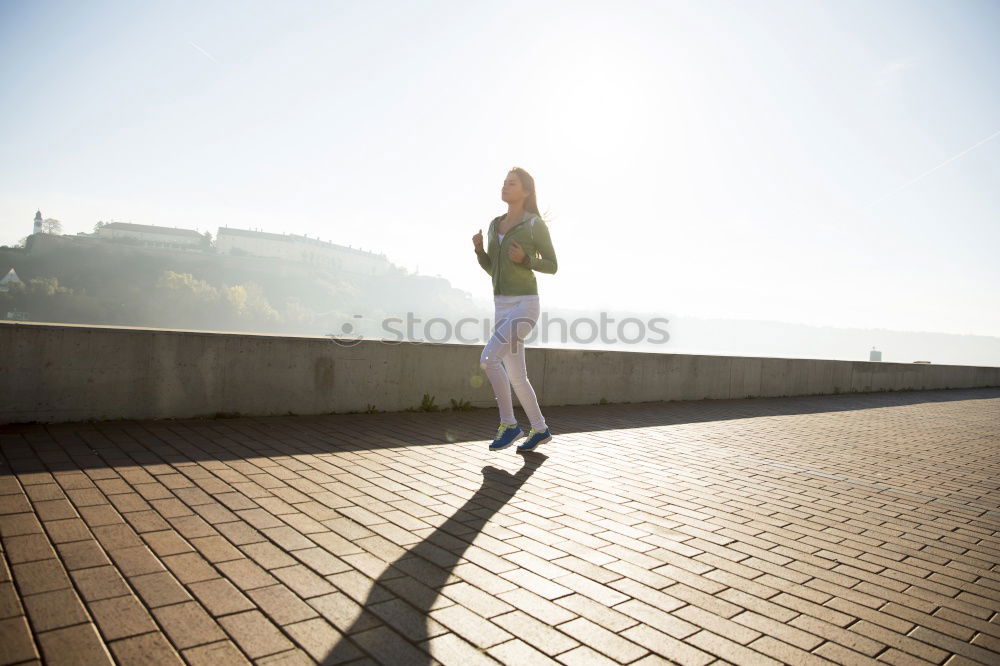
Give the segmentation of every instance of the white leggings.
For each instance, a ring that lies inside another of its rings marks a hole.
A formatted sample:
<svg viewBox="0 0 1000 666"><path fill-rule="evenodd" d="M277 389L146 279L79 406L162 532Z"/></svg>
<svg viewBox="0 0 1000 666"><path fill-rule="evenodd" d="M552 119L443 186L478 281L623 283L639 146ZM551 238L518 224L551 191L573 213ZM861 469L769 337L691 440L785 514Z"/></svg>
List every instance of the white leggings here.
<svg viewBox="0 0 1000 666"><path fill-rule="evenodd" d="M508 296L495 294L495 322L494 333L484 348L481 356L480 363L491 383L498 405L501 423L515 424L511 391L512 386L533 428L542 432L547 428L534 391L528 379L526 370L524 340L536 324L540 313L539 295Z"/></svg>

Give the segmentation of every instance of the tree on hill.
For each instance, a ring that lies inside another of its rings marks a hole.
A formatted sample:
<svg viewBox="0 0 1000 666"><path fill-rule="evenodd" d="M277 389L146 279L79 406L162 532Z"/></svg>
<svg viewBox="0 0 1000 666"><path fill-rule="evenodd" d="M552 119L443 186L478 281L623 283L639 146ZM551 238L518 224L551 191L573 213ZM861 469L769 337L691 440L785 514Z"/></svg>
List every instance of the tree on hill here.
<svg viewBox="0 0 1000 666"><path fill-rule="evenodd" d="M63 229L62 224L59 220L52 218L47 218L42 221L42 227L43 233L52 234L63 234Z"/></svg>

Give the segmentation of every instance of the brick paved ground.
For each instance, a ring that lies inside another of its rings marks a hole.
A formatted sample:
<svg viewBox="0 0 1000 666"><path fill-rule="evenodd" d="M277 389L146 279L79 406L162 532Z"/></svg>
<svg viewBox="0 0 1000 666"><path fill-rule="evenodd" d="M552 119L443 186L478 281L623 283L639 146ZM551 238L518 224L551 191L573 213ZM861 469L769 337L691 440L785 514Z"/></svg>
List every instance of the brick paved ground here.
<svg viewBox="0 0 1000 666"><path fill-rule="evenodd" d="M259 663L363 662L472 664L731 663L1000 664L1000 389L800 398L551 408L545 411L557 439L532 457L484 450L496 424L494 411L421 413L0 427L0 662Z"/></svg>

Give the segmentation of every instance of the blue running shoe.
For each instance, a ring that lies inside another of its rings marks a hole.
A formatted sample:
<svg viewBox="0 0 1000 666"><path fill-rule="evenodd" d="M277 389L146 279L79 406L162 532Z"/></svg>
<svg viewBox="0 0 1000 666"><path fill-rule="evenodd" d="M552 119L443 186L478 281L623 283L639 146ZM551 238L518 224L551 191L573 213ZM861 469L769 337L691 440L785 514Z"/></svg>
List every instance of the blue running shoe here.
<svg viewBox="0 0 1000 666"><path fill-rule="evenodd" d="M531 428L528 434L526 441L517 447L517 452L527 452L532 451L539 445L549 442L552 438L549 427L542 431L538 431L533 428Z"/></svg>
<svg viewBox="0 0 1000 666"><path fill-rule="evenodd" d="M493 442L489 445L489 450L496 451L504 449L512 445L514 441L523 435L523 431L519 428L519 424L500 424L496 437Z"/></svg>

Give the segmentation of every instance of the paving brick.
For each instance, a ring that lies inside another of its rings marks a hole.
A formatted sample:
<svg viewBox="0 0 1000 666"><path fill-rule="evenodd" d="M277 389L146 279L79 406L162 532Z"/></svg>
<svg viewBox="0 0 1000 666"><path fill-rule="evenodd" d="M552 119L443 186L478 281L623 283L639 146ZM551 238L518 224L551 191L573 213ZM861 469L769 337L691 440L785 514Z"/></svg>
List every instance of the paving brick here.
<svg viewBox="0 0 1000 666"><path fill-rule="evenodd" d="M191 507L198 515L208 523L214 525L237 521L238 517L231 511L219 503L211 502L213 503L195 505Z"/></svg>
<svg viewBox="0 0 1000 666"><path fill-rule="evenodd" d="M268 570L295 565L297 561L284 551L273 544L267 542L244 545L240 548L244 553L255 561L261 566Z"/></svg>
<svg viewBox="0 0 1000 666"><path fill-rule="evenodd" d="M186 589L170 574L166 572L156 572L129 578L142 600L150 607L155 608L191 600L191 596Z"/></svg>
<svg viewBox="0 0 1000 666"><path fill-rule="evenodd" d="M154 553L161 558L166 556L193 551L193 547L184 539L180 537L177 533L168 529L167 530L147 532L142 534L142 538Z"/></svg>
<svg viewBox="0 0 1000 666"><path fill-rule="evenodd" d="M477 647L485 649L513 638L511 634L501 628L469 610L456 605L431 612L430 617L456 633Z"/></svg>
<svg viewBox="0 0 1000 666"><path fill-rule="evenodd" d="M39 658L26 617L19 616L0 620L0 663L7 664L13 664Z"/></svg>
<svg viewBox="0 0 1000 666"><path fill-rule="evenodd" d="M527 590L519 588L497 595L502 599L516 608L546 624L553 625L568 621L574 617L574 613Z"/></svg>
<svg viewBox="0 0 1000 666"><path fill-rule="evenodd" d="M134 547L124 548L111 551L109 554L114 563L123 574L130 577L162 571L163 565L146 546L138 546Z"/></svg>
<svg viewBox="0 0 1000 666"><path fill-rule="evenodd" d="M131 591L116 568L112 566L98 566L98 567L75 570L71 574L80 593L87 602L93 602L101 599L105 599L129 594Z"/></svg>
<svg viewBox="0 0 1000 666"><path fill-rule="evenodd" d="M27 534L4 539L3 544L9 564L15 565L30 562L56 558L56 553L45 534Z"/></svg>
<svg viewBox="0 0 1000 666"><path fill-rule="evenodd" d="M219 618L220 623L245 653L252 659L258 658L290 649L294 646L280 631L273 623L258 611L249 611Z"/></svg>
<svg viewBox="0 0 1000 666"><path fill-rule="evenodd" d="M170 517L168 521L173 528L182 536L186 539L192 539L200 537L212 536L216 535L216 531L214 527L199 516L193 515Z"/></svg>
<svg viewBox="0 0 1000 666"><path fill-rule="evenodd" d="M341 642L342 634L321 618L314 618L289 625L284 630L318 663L333 663L325 660ZM360 652L352 648L349 652L349 656L360 656Z"/></svg>
<svg viewBox="0 0 1000 666"><path fill-rule="evenodd" d="M782 663L809 666L821 666L831 663L825 659L816 656L800 648L768 635L764 635L751 643L748 647L755 651L777 660Z"/></svg>
<svg viewBox="0 0 1000 666"><path fill-rule="evenodd" d="M485 618L489 618L514 610L513 606L506 602L463 582L446 586L441 589L441 594Z"/></svg>
<svg viewBox="0 0 1000 666"><path fill-rule="evenodd" d="M188 585L189 590L214 617L254 609L254 604L236 587L230 582L223 578L217 578ZM294 601L298 601L297 597Z"/></svg>
<svg viewBox="0 0 1000 666"><path fill-rule="evenodd" d="M247 664L251 663L239 649L230 641L221 641L219 642L188 649L184 651L184 657L191 666L215 666L219 664Z"/></svg>
<svg viewBox="0 0 1000 666"><path fill-rule="evenodd" d="M86 568L111 564L103 550L96 541L90 540L60 544L57 547L58 555L68 571Z"/></svg>
<svg viewBox="0 0 1000 666"><path fill-rule="evenodd" d="M225 635L219 626L197 603L193 602L180 603L152 609L157 620L177 648L183 649L217 641L224 639Z"/></svg>
<svg viewBox="0 0 1000 666"><path fill-rule="evenodd" d="M203 557L197 553L183 553L175 555L167 556L161 559L180 582L186 584L218 578L220 573Z"/></svg>
<svg viewBox="0 0 1000 666"><path fill-rule="evenodd" d="M765 656L761 653L706 630L703 630L688 638L686 642L693 645L707 653L716 655L722 659L734 663L760 664L777 666L780 662Z"/></svg>
<svg viewBox="0 0 1000 666"><path fill-rule="evenodd" d="M109 505L108 500L101 491L96 488L84 488L77 490L67 490L66 495L75 506L79 509L81 514L83 513L83 507ZM114 508L109 506L108 508Z"/></svg>
<svg viewBox="0 0 1000 666"><path fill-rule="evenodd" d="M835 642L826 642L811 653L832 662L846 666L867 665L875 665L879 663L875 659L851 650Z"/></svg>
<svg viewBox="0 0 1000 666"><path fill-rule="evenodd" d="M248 591L249 596L266 615L279 625L285 625L310 619L318 615L317 611L284 585L279 584Z"/></svg>
<svg viewBox="0 0 1000 666"><path fill-rule="evenodd" d="M104 548L110 552L116 550L141 546L143 542L141 539L129 525L122 523L117 524L93 527L93 531L94 535Z"/></svg>
<svg viewBox="0 0 1000 666"><path fill-rule="evenodd" d="M670 662L691 666L701 666L715 661L715 657L647 625L637 625L621 633L623 637L659 655L669 658ZM643 663L641 660L633 663Z"/></svg>
<svg viewBox="0 0 1000 666"><path fill-rule="evenodd" d="M6 540L13 537L31 534L42 534L43 532L41 525L37 518L32 513L18 513L16 514L0 515L0 535Z"/></svg>
<svg viewBox="0 0 1000 666"><path fill-rule="evenodd" d="M5 619L19 615L23 615L22 605L13 582L0 582L0 619Z"/></svg>
<svg viewBox="0 0 1000 666"><path fill-rule="evenodd" d="M165 498L163 499L154 499L150 501L151 507L161 516L167 519L193 515L193 511L188 506L178 499L174 498Z"/></svg>
<svg viewBox="0 0 1000 666"><path fill-rule="evenodd" d="M609 631L598 625L584 618L578 618L569 622L559 625L559 630L575 638L581 643L594 649L606 656L614 660L627 663L637 659L646 653L646 649Z"/></svg>
<svg viewBox="0 0 1000 666"><path fill-rule="evenodd" d="M365 631L381 624L380 620L348 596L339 592L312 598L308 600L309 605L313 608L342 633Z"/></svg>
<svg viewBox="0 0 1000 666"><path fill-rule="evenodd" d="M901 651L891 648L878 655L878 662L891 664L895 666L928 666L933 664L933 662L928 662ZM968 664L978 663L969 661Z"/></svg>
<svg viewBox="0 0 1000 666"><path fill-rule="evenodd" d="M341 559L328 552L322 548L316 547L311 547L294 551L293 555L315 573L324 576L339 573L350 570L352 568Z"/></svg>
<svg viewBox="0 0 1000 666"><path fill-rule="evenodd" d="M33 502L38 501L61 499L65 497L64 493L58 484L54 483L45 483L47 484L25 485L25 491L28 496Z"/></svg>
<svg viewBox="0 0 1000 666"><path fill-rule="evenodd" d="M561 598L556 601L558 605L578 615L588 619L601 627L613 632L619 632L638 623L635 619L616 610L612 609L581 595L576 594Z"/></svg>
<svg viewBox="0 0 1000 666"><path fill-rule="evenodd" d="M13 575L21 594L28 595L67 588L71 584L60 561L56 559L45 560L12 565Z"/></svg>
<svg viewBox="0 0 1000 666"><path fill-rule="evenodd" d="M549 600L557 599L572 594L572 590L568 588L548 580L534 573L521 569L518 569L500 574L502 577Z"/></svg>
<svg viewBox="0 0 1000 666"><path fill-rule="evenodd" d="M18 494L14 495L0 495L0 515L16 514L21 513L27 513L32 511L32 507L26 496Z"/></svg>
<svg viewBox="0 0 1000 666"><path fill-rule="evenodd" d="M451 665L456 666L494 666L497 662L485 655L480 651L454 634L443 634L420 644L421 648L430 654L436 662L447 666Z"/></svg>
<svg viewBox="0 0 1000 666"><path fill-rule="evenodd" d="M633 599L616 606L614 610L637 620L645 626L651 627L676 639L683 639L699 631L698 625L693 624L638 600Z"/></svg>
<svg viewBox="0 0 1000 666"><path fill-rule="evenodd" d="M389 664L425 663L428 655L423 651L413 646L403 638L387 627L378 627L373 629L353 635L350 640L360 646L364 651L373 656L378 663Z"/></svg>
<svg viewBox="0 0 1000 666"><path fill-rule="evenodd" d="M260 666L313 666L316 662L303 650L297 648L295 649L261 658L254 662ZM367 657L351 661L352 666L377 666L377 663ZM329 663L338 663L332 661Z"/></svg>
<svg viewBox="0 0 1000 666"><path fill-rule="evenodd" d="M129 523L136 533L142 534L148 532L160 531L170 528L170 525L160 514L153 510L147 511L137 511L123 514L125 519Z"/></svg>
<svg viewBox="0 0 1000 666"><path fill-rule="evenodd" d="M927 628L918 626L910 634L911 638L954 653L954 654L987 664L996 662L997 653L971 644L960 641L954 638Z"/></svg>
<svg viewBox="0 0 1000 666"><path fill-rule="evenodd" d="M571 638L548 625L520 611L514 611L493 619L495 623L516 637L537 649L551 656L570 650L578 645L578 641Z"/></svg>
<svg viewBox="0 0 1000 666"><path fill-rule="evenodd" d="M82 624L46 632L37 635L44 661L48 664L113 664L111 656L93 624Z"/></svg>
<svg viewBox="0 0 1000 666"><path fill-rule="evenodd" d="M447 629L432 617L428 617L423 608L418 609L403 599L397 598L374 604L370 603L365 605L365 610L382 621L388 626L412 642L418 642L425 638L447 633ZM432 607L432 611L438 608Z"/></svg>
<svg viewBox="0 0 1000 666"><path fill-rule="evenodd" d="M849 630L846 630L817 618L806 615L801 615L789 622L792 626L817 635L862 654L873 657L885 649L885 645Z"/></svg>
<svg viewBox="0 0 1000 666"><path fill-rule="evenodd" d="M538 664L544 666L554 666L559 663L553 660L518 638L489 648L488 653L502 664Z"/></svg>
<svg viewBox="0 0 1000 666"><path fill-rule="evenodd" d="M215 528L232 543L238 546L253 543L263 542L267 539L258 531L246 523L238 520L239 521L215 525Z"/></svg>
<svg viewBox="0 0 1000 666"><path fill-rule="evenodd" d="M113 506L105 504L103 505L84 506L79 508L80 515L91 528L107 525L119 524L125 521Z"/></svg>
<svg viewBox="0 0 1000 666"><path fill-rule="evenodd" d="M90 604L89 608L101 632L108 641L142 634L157 630L156 626L140 602L136 597L130 595L97 601Z"/></svg>
<svg viewBox="0 0 1000 666"><path fill-rule="evenodd" d="M122 665L141 664L159 665L180 664L184 662L162 634L156 633L148 633L143 635L135 636L110 643L110 648L116 660ZM237 662L222 662L226 663L239 663Z"/></svg>
<svg viewBox="0 0 1000 666"><path fill-rule="evenodd" d="M662 592L634 579L627 577L611 582L609 586L633 598L639 599L666 612L670 612L684 606L686 603L670 595L668 587L666 592Z"/></svg>
<svg viewBox="0 0 1000 666"><path fill-rule="evenodd" d="M45 524L45 528L52 542L56 544L86 540L90 540L92 537L90 530L84 521L78 518L71 518L62 520L48 521Z"/></svg>
<svg viewBox="0 0 1000 666"><path fill-rule="evenodd" d="M77 517L77 514L71 503L66 499L58 499L56 500L41 501L34 503L34 510L40 520L45 521L57 520ZM23 510L32 510L29 508Z"/></svg>
<svg viewBox="0 0 1000 666"><path fill-rule="evenodd" d="M564 653L558 657L558 661L569 666L612 666L619 663L584 645L582 645L568 652Z"/></svg>
<svg viewBox="0 0 1000 666"><path fill-rule="evenodd" d="M254 562L248 559L220 563L217 568L240 589L245 591L274 584L279 582L265 570Z"/></svg>
<svg viewBox="0 0 1000 666"><path fill-rule="evenodd" d="M88 622L89 618L82 603L73 589L63 589L28 596L24 598L23 602L34 631L41 632Z"/></svg>
<svg viewBox="0 0 1000 666"><path fill-rule="evenodd" d="M270 570L270 574L277 578L303 598L318 596L333 592L335 588L323 578L317 575L302 565L297 565Z"/></svg>
<svg viewBox="0 0 1000 666"><path fill-rule="evenodd" d="M1000 617L994 616L990 622L985 622L977 618L973 618L953 610L945 608L941 608L934 612L933 621L938 622L942 632L948 635L955 635L943 630L957 625L961 625L968 629L985 633L996 637L1000 637ZM926 623L921 623L930 628L937 628Z"/></svg>

